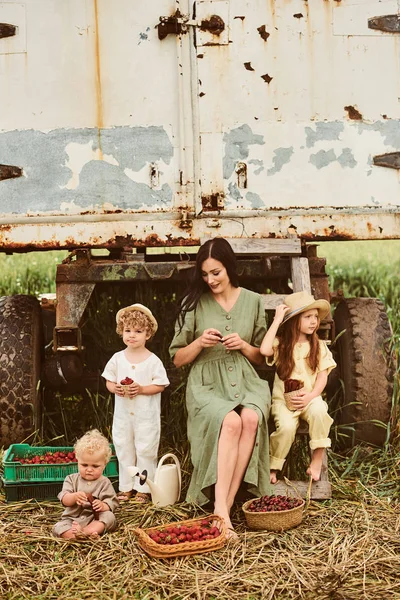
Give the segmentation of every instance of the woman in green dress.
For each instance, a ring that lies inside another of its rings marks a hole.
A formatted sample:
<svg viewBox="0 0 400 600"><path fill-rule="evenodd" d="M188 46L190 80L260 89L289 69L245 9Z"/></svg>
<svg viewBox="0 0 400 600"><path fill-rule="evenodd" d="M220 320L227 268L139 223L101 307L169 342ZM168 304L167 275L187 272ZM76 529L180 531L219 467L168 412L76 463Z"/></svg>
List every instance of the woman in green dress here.
<svg viewBox="0 0 400 600"><path fill-rule="evenodd" d="M236 537L230 518L230 511L242 480L254 495L270 494L268 433L267 424L270 405L270 393L268 383L260 378L251 364L261 365L264 360L258 349L266 331L265 311L262 297L258 294L240 287L236 270L236 257L229 243L224 238L214 238L203 244L198 251L194 276L180 308L170 352L176 367L192 364L186 388L188 419L187 427L193 471L186 501L203 505L214 499L214 512L225 520L230 537Z"/></svg>

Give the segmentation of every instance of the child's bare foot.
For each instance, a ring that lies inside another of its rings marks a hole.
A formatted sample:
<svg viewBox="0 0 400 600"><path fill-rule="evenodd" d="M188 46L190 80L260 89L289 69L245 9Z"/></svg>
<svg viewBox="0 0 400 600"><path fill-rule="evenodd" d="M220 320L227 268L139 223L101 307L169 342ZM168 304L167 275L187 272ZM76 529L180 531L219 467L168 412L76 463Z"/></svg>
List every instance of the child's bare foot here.
<svg viewBox="0 0 400 600"><path fill-rule="evenodd" d="M118 493L117 498L120 502L125 502L130 500L133 496L133 490L132 490L125 492L121 492L121 491Z"/></svg>
<svg viewBox="0 0 400 600"><path fill-rule="evenodd" d="M83 530L81 526L77 521L73 521L70 532L75 535L83 533Z"/></svg>
<svg viewBox="0 0 400 600"><path fill-rule="evenodd" d="M270 483L272 484L276 484L277 482L277 471L273 470L271 470L270 473Z"/></svg>
<svg viewBox="0 0 400 600"><path fill-rule="evenodd" d="M133 502L137 504L146 504L150 502L151 501L151 497L150 494L147 493L137 492L133 499Z"/></svg>
<svg viewBox="0 0 400 600"><path fill-rule="evenodd" d="M324 451L324 448L318 448L313 451L312 458L310 465L307 470L307 474L311 477L313 481L319 481L320 479L322 467Z"/></svg>

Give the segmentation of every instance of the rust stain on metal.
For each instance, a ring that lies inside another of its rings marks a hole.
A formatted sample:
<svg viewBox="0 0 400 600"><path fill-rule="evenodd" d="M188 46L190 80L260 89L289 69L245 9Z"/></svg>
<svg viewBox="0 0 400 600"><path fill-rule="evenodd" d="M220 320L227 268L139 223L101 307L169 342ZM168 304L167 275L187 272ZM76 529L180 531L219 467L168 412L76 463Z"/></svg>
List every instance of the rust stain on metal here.
<svg viewBox="0 0 400 600"><path fill-rule="evenodd" d="M261 77L265 82L269 84L270 82L273 78L274 77L272 77L267 74L263 75Z"/></svg>
<svg viewBox="0 0 400 600"><path fill-rule="evenodd" d="M254 69L251 65L251 62L245 62L244 65L245 69L249 71L254 71Z"/></svg>
<svg viewBox="0 0 400 600"><path fill-rule="evenodd" d="M362 120L363 118L362 114L358 111L358 109L353 106L349 105L344 107L344 110L348 113L349 119L354 120Z"/></svg>
<svg viewBox="0 0 400 600"><path fill-rule="evenodd" d="M205 210L220 210L223 206L224 194L220 192L218 192L208 195L203 195L201 199L203 208Z"/></svg>
<svg viewBox="0 0 400 600"><path fill-rule="evenodd" d="M0 181L3 180L21 177L23 175L23 171L20 167L12 165L6 165L0 164Z"/></svg>
<svg viewBox="0 0 400 600"><path fill-rule="evenodd" d="M164 40L169 34L180 35L187 32L187 28L183 28L181 19L183 15L178 8L173 15L166 17L160 17L160 21L157 27L158 31L158 36L159 40Z"/></svg>
<svg viewBox="0 0 400 600"><path fill-rule="evenodd" d="M16 35L16 26L6 23L0 23L0 39L3 38L7 38Z"/></svg>
<svg viewBox="0 0 400 600"><path fill-rule="evenodd" d="M98 4L98 0L94 0L95 29L95 77L96 99L96 117L98 133L98 142L100 155L100 159L103 159L101 144L101 130L104 124L103 117L102 87L101 84L101 71L100 48L99 23Z"/></svg>
<svg viewBox="0 0 400 600"><path fill-rule="evenodd" d="M205 56L204 55L203 53L200 54L199 55L198 53L197 58L201 59Z"/></svg>
<svg viewBox="0 0 400 600"><path fill-rule="evenodd" d="M225 28L225 24L223 20L220 16L216 15L212 15L209 19L201 21L200 29L203 31L208 31L214 35L219 36L223 32Z"/></svg>
<svg viewBox="0 0 400 600"><path fill-rule="evenodd" d="M234 19L239 19L243 21L245 18L245 16L235 16Z"/></svg>
<svg viewBox="0 0 400 600"><path fill-rule="evenodd" d="M258 26L257 30L264 41L267 41L270 35L270 33L266 31L266 27L267 26L263 25L259 27Z"/></svg>
<svg viewBox="0 0 400 600"><path fill-rule="evenodd" d="M301 232L301 239L311 241L326 240L327 238L333 241L335 240L340 241L346 241L356 240L360 238L352 233L345 230L339 230L334 227L335 226L331 226L322 230L322 234L316 234L312 232Z"/></svg>
<svg viewBox="0 0 400 600"><path fill-rule="evenodd" d="M295 18L299 19L304 18L304 15L301 13L296 13L292 16Z"/></svg>
<svg viewBox="0 0 400 600"><path fill-rule="evenodd" d="M199 95L199 97L201 97L205 96L205 93L204 92L200 92Z"/></svg>

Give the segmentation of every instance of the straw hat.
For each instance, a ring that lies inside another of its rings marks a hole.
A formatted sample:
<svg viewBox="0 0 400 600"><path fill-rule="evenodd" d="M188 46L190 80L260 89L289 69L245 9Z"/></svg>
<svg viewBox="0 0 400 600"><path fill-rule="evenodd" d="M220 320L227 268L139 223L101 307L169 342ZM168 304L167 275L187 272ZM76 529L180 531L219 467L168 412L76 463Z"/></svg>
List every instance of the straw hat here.
<svg viewBox="0 0 400 600"><path fill-rule="evenodd" d="M121 309L117 312L116 317L117 324L122 316L128 312L132 312L136 311L140 312L144 314L149 318L152 323L154 327L154 334L158 328L158 324L150 309L139 303L137 303L130 306Z"/></svg>
<svg viewBox="0 0 400 600"><path fill-rule="evenodd" d="M320 321L327 317L330 313L330 306L329 302L323 299L316 300L312 295L305 291L301 291L289 295L284 298L284 304L288 306L291 309L286 314L282 322L283 323L295 316L303 312L313 309L317 309Z"/></svg>

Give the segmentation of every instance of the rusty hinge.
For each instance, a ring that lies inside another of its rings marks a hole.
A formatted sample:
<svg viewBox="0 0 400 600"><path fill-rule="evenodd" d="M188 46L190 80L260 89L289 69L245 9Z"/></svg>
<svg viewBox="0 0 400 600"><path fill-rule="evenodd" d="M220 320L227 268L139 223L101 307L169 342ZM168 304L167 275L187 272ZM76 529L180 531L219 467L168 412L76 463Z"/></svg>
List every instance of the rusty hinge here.
<svg viewBox="0 0 400 600"><path fill-rule="evenodd" d="M0 39L14 36L16 33L17 27L11 24L4 23L0 23Z"/></svg>
<svg viewBox="0 0 400 600"><path fill-rule="evenodd" d="M394 14L392 15L386 15L372 18L368 19L368 28L375 30L379 30L384 32L395 33L400 33L400 14Z"/></svg>
<svg viewBox="0 0 400 600"><path fill-rule="evenodd" d="M377 155L373 157L373 165L396 169L400 169L400 150L395 152L387 153L381 155Z"/></svg>
<svg viewBox="0 0 400 600"><path fill-rule="evenodd" d="M6 165L0 164L0 181L8 179L21 177L23 174L23 169L17 166L11 165Z"/></svg>
<svg viewBox="0 0 400 600"><path fill-rule="evenodd" d="M166 17L161 16L158 26L158 36L160 40L164 39L170 34L178 35L185 34L188 32L190 26L197 27L203 31L208 31L214 35L218 36L225 30L225 24L222 18L217 15L213 15L208 19L200 21L192 20L187 15L183 15L178 9L173 15Z"/></svg>

